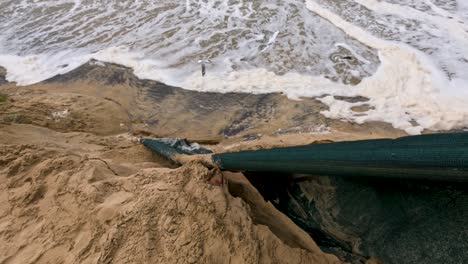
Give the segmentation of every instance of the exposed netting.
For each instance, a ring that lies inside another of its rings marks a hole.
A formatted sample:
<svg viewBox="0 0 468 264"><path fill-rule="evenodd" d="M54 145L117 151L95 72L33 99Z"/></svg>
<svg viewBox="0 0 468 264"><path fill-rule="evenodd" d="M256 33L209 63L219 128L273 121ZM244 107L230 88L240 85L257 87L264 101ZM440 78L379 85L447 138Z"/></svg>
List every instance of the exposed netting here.
<svg viewBox="0 0 468 264"><path fill-rule="evenodd" d="M204 154L213 153L209 150L201 147L196 143L191 143L183 139L177 139L163 138L153 139L147 138L149 139L142 139L141 143L150 149L171 160L175 155L180 154L185 154L189 155L196 154Z"/></svg>
<svg viewBox="0 0 468 264"><path fill-rule="evenodd" d="M468 133L444 133L404 137L397 139L364 140L358 141L307 145L307 146L290 147L216 154L212 158L221 169L240 171L270 171L288 173L302 173L318 175L363 177L374 177L418 179L446 181L468 181Z"/></svg>

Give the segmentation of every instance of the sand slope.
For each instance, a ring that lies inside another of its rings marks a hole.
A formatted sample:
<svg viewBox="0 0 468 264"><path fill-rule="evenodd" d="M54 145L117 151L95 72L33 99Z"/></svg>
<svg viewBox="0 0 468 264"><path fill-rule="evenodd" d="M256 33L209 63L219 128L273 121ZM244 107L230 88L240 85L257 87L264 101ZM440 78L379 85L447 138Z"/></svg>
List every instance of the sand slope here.
<svg viewBox="0 0 468 264"><path fill-rule="evenodd" d="M336 257L322 253L310 238L270 205L265 204L258 193L256 200L249 199L255 206L250 205L242 199L233 197L228 190L228 184L221 187L208 184L207 180L219 172L194 163L175 169L142 147L133 143L125 136L101 137L84 133L61 133L29 125L1 126L0 133L0 236L0 263L338 263ZM259 208L270 208L262 211L270 215L272 226L279 220L285 222L279 236L295 238L288 245L275 235L265 223L257 224L259 218L252 217Z"/></svg>

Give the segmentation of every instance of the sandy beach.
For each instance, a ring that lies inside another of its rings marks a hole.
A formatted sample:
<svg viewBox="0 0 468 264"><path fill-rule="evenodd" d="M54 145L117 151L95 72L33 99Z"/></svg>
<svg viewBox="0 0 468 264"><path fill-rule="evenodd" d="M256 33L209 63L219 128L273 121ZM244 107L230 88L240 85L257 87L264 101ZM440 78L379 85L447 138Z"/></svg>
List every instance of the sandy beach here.
<svg viewBox="0 0 468 264"><path fill-rule="evenodd" d="M324 118L319 112L325 107L314 99L292 101L278 93L266 95L199 93L136 78L130 69L119 65L90 62L71 72L31 86L17 87L14 83L2 82L0 93L7 95L6 101L0 104L1 191L0 222L0 249L3 253L0 263L276 263L340 263L339 259L320 250L310 236L263 198L243 175L211 170L196 162L179 167L149 151L135 141L135 136L178 137L211 144L210 148L218 152L245 149L254 149L282 145L298 145L317 141L367 138L396 137L405 134L383 123L358 125ZM223 177L224 186L215 186L209 183L212 177Z"/></svg>
<svg viewBox="0 0 468 264"><path fill-rule="evenodd" d="M0 203L0 264L35 263L250 263L456 264L467 263L468 169L468 0L217 0L155 1L77 0L1 0L0 5ZM179 150L166 144L181 144Z"/></svg>

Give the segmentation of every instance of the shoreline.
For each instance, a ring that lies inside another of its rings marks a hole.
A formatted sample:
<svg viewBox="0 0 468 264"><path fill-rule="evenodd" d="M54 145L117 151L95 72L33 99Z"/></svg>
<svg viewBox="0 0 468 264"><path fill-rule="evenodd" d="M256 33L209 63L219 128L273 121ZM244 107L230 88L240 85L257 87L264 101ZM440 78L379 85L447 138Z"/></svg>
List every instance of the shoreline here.
<svg viewBox="0 0 468 264"><path fill-rule="evenodd" d="M27 86L15 87L14 83L5 84L9 90L22 93L69 94L94 97L99 100L104 100L120 109L119 117L124 121L125 129L116 132L124 131L162 137L180 137L195 141L210 141L243 140L248 141L265 137L273 137L293 134L298 135L304 134L317 135L331 132L363 133L363 138L394 137L406 135L403 131L394 128L389 124L381 122L372 122L361 124L326 118L320 112L328 109L326 105L314 98L303 98L299 100L291 100L279 93L263 94L198 92L170 86L155 81L138 79L131 68L111 63L95 63L91 61L65 74L56 76L37 84ZM366 101L363 97L337 97L337 99L347 102ZM67 106L55 105L57 112L66 110ZM67 132L66 126L57 127L58 131Z"/></svg>

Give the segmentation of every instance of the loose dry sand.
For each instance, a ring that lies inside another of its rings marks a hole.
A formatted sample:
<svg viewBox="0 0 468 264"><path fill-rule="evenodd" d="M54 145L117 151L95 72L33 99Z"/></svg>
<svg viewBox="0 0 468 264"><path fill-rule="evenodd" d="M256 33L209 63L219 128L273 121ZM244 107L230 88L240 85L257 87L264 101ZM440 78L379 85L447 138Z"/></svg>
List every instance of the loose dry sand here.
<svg viewBox="0 0 468 264"><path fill-rule="evenodd" d="M102 137L84 133L61 133L29 125L10 125L0 127L0 253L0 263L339 263L336 257L322 253L311 238L271 205L264 202L262 198L240 174L229 174L224 186L215 186L208 183L209 179L222 173L214 169L210 170L200 164L192 163L174 169L168 164L125 136ZM237 198L230 193L228 187L232 184L236 190ZM245 195L239 190L247 190Z"/></svg>

